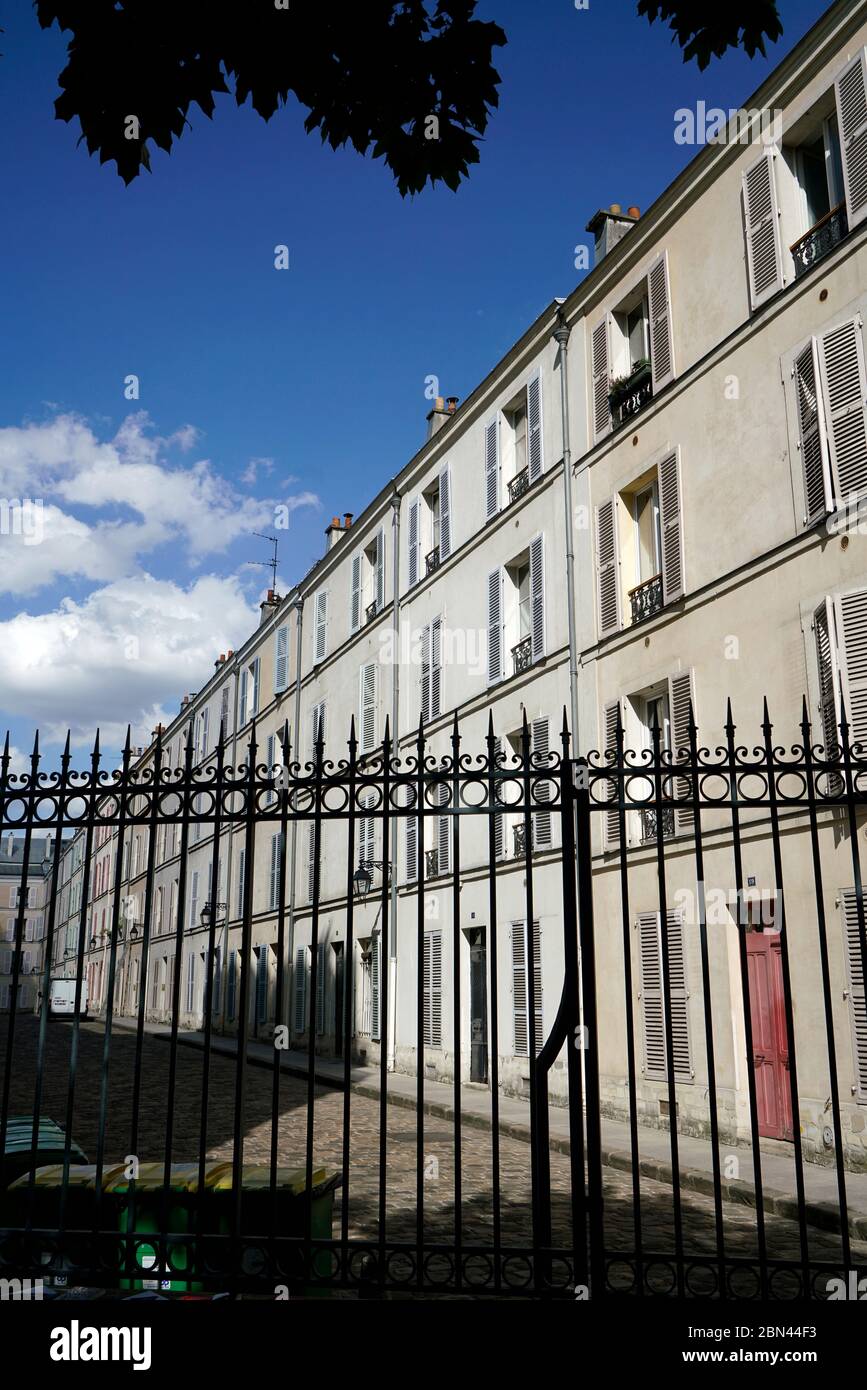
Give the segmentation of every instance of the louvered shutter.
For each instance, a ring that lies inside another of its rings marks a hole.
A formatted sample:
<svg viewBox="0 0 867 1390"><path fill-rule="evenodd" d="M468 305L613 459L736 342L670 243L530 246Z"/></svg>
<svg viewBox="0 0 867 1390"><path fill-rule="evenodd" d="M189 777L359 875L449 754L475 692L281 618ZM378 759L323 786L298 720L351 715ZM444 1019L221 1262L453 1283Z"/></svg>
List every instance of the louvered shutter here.
<svg viewBox="0 0 867 1390"><path fill-rule="evenodd" d="M440 931L431 931L424 934L423 961L423 1042L425 1047L442 1047L442 935Z"/></svg>
<svg viewBox="0 0 867 1390"><path fill-rule="evenodd" d="M530 1027L528 1014L529 982L526 923L514 923L511 930L514 1034L514 1051L516 1056L528 1057L530 1053ZM541 936L539 921L533 921L532 928L534 983L534 1005L535 1051L537 1056L544 1045L542 999Z"/></svg>
<svg viewBox="0 0 867 1390"><path fill-rule="evenodd" d="M371 815L363 815L359 822L359 838L358 843L359 861L364 863L372 861L375 856L375 817ZM373 807L374 801L374 793L363 797L360 801L361 807L369 809Z"/></svg>
<svg viewBox="0 0 867 1390"><path fill-rule="evenodd" d="M755 309L781 289L784 283L779 204L776 187L775 170L776 150L768 150L742 175L743 191L743 208L747 257L747 268L751 309Z"/></svg>
<svg viewBox="0 0 867 1390"><path fill-rule="evenodd" d="M597 600L599 637L605 637L619 630L621 621L619 554L616 500L616 495L609 498L596 508L596 546Z"/></svg>
<svg viewBox="0 0 867 1390"><path fill-rule="evenodd" d="M277 907L279 891L280 853L280 833L271 835L269 881L269 906L272 910Z"/></svg>
<svg viewBox="0 0 867 1390"><path fill-rule="evenodd" d="M238 872L238 886L237 909L237 915L242 918L244 911L245 879L245 849L239 849Z"/></svg>
<svg viewBox="0 0 867 1390"><path fill-rule="evenodd" d="M676 761L679 754L683 761L690 762L689 718L690 702L694 702L693 672L691 668L668 678L668 686L672 760ZM694 811L688 807L675 806L675 825L678 833L691 833L694 826ZM670 787L671 793L676 800L690 799L693 795L693 785L690 776L673 778ZM663 790L666 791L666 779L663 779Z"/></svg>
<svg viewBox="0 0 867 1390"><path fill-rule="evenodd" d="M505 833L505 817L503 812L498 812L493 815L493 833L495 858L500 859L504 857L505 849L504 839ZM496 737L494 741L494 748L495 768L500 769L500 757L503 745L501 738ZM503 803L503 795L500 782L495 780L493 794L495 806Z"/></svg>
<svg viewBox="0 0 867 1390"><path fill-rule="evenodd" d="M672 334L670 289L667 252L663 252L651 265L648 272L649 329L651 349L652 383L654 395L673 379L675 373Z"/></svg>
<svg viewBox="0 0 867 1390"><path fill-rule="evenodd" d="M657 912L637 914L641 968L641 995L644 1036L644 1071L648 1078L663 1081L667 1079L667 1069L661 922L661 914ZM689 1081L693 1078L688 1010L688 997L682 912L670 909L666 915L674 1074L677 1080Z"/></svg>
<svg viewBox="0 0 867 1390"><path fill-rule="evenodd" d="M860 744L867 755L867 588L839 595L835 600L836 628L839 640L839 656L843 701L850 728L849 735L850 745Z"/></svg>
<svg viewBox="0 0 867 1390"><path fill-rule="evenodd" d="M275 755L275 734L268 734L266 744L266 764L267 774L269 778L274 777ZM271 804L276 798L276 792L269 792L265 799L265 804Z"/></svg>
<svg viewBox="0 0 867 1390"><path fill-rule="evenodd" d="M385 541L384 530L380 529L377 533L376 538L375 569L375 587L376 611L380 612L384 608L385 600Z"/></svg>
<svg viewBox="0 0 867 1390"><path fill-rule="evenodd" d="M359 628L361 619L361 573L362 557L360 553L353 557L351 569L351 631L355 631Z"/></svg>
<svg viewBox="0 0 867 1390"><path fill-rule="evenodd" d="M829 454L824 414L819 388L820 374L817 340L813 337L797 355L792 368L796 401L798 429L805 497L805 525L811 525L822 519L833 509Z"/></svg>
<svg viewBox="0 0 867 1390"><path fill-rule="evenodd" d="M196 869L191 875L190 907L189 918L189 924L192 928L198 925L197 918L199 886L199 873Z"/></svg>
<svg viewBox="0 0 867 1390"><path fill-rule="evenodd" d="M436 821L437 831L437 867L439 876L450 873L451 843L451 814L447 813L438 816ZM450 802L449 786L443 781L438 786L437 792L438 804L443 807L447 807Z"/></svg>
<svg viewBox="0 0 867 1390"><path fill-rule="evenodd" d="M593 435L595 443L611 430L612 422L609 401L610 382L609 373L609 330L610 316L606 315L593 330L591 336L592 383L593 397Z"/></svg>
<svg viewBox="0 0 867 1390"><path fill-rule="evenodd" d="M252 664L252 709L251 713L254 715L258 713L259 703L260 681L260 659L256 658Z"/></svg>
<svg viewBox="0 0 867 1390"><path fill-rule="evenodd" d="M617 752L617 719L620 706L619 699L606 704L604 708L604 753L612 755L611 766L615 765L613 760ZM604 814L604 849L615 849L621 845L619 810L615 807ZM606 799L615 803L620 800L624 788L621 779L612 777Z"/></svg>
<svg viewBox="0 0 867 1390"><path fill-rule="evenodd" d="M495 684L503 679L503 656L502 603L503 578L502 569L498 568L488 575L487 650L487 685Z"/></svg>
<svg viewBox="0 0 867 1390"><path fill-rule="evenodd" d="M541 660L545 654L545 610L544 537L540 534L531 541L529 550L530 556L531 643L531 653L533 662Z"/></svg>
<svg viewBox="0 0 867 1390"><path fill-rule="evenodd" d="M314 902L316 860L315 855L315 824L311 822L308 826L308 871L307 875L308 881L307 885L309 902Z"/></svg>
<svg viewBox="0 0 867 1390"><path fill-rule="evenodd" d="M206 758L208 750L209 734L209 708L205 707L201 713L201 742L200 755L202 759Z"/></svg>
<svg viewBox="0 0 867 1390"><path fill-rule="evenodd" d="M241 672L239 701L240 715L240 722L243 726L249 717L247 708L248 696L248 675L247 668L243 667ZM171 767L171 759L169 759L169 764Z"/></svg>
<svg viewBox="0 0 867 1390"><path fill-rule="evenodd" d="M370 752L376 745L376 728L378 669L376 661L363 664L360 670L359 713L359 722L361 734L361 753Z"/></svg>
<svg viewBox="0 0 867 1390"><path fill-rule="evenodd" d="M287 689L288 681L288 650L289 628L285 624L277 630L275 638L275 694ZM223 692L226 709L228 705L228 687Z"/></svg>
<svg viewBox="0 0 867 1390"><path fill-rule="evenodd" d="M850 231L867 217L867 50L863 49L847 64L835 80L835 94L840 135L846 207Z"/></svg>
<svg viewBox="0 0 867 1390"><path fill-rule="evenodd" d="M381 961L380 936L378 932L373 935L371 950L370 986L371 990L371 1039L377 1042L380 1038L380 979Z"/></svg>
<svg viewBox="0 0 867 1390"><path fill-rule="evenodd" d="M194 1009L195 997L195 952L190 952L187 963L187 985L186 1008L187 1013L192 1013Z"/></svg>
<svg viewBox="0 0 867 1390"><path fill-rule="evenodd" d="M408 545L409 585L413 586L417 583L420 577L421 543L421 499L417 497L410 502L408 514Z"/></svg>
<svg viewBox="0 0 867 1390"><path fill-rule="evenodd" d="M317 972L316 995L316 1034L322 1034L325 1030L325 947L320 942L317 946Z"/></svg>
<svg viewBox="0 0 867 1390"><path fill-rule="evenodd" d="M294 1031L299 1034L306 1031L306 951L304 947L296 948L295 959L294 986Z"/></svg>
<svg viewBox="0 0 867 1390"><path fill-rule="evenodd" d="M445 465L440 471L438 484L439 494L440 541L439 548L441 561L446 559L451 552L451 478L449 465Z"/></svg>
<svg viewBox="0 0 867 1390"><path fill-rule="evenodd" d="M234 1020L236 1015L237 981L237 952L233 950L229 952L227 972L227 1016L229 1020Z"/></svg>
<svg viewBox="0 0 867 1390"><path fill-rule="evenodd" d="M819 369L835 501L837 506L847 505L857 494L867 491L867 380L861 322L860 317L846 322L822 336L819 342Z"/></svg>
<svg viewBox="0 0 867 1390"><path fill-rule="evenodd" d="M322 591L317 594L316 603L314 631L314 661L319 662L325 658L327 649L327 611L328 597L327 592Z"/></svg>
<svg viewBox="0 0 867 1390"><path fill-rule="evenodd" d="M415 814L411 812L406 815L404 822L405 832L405 882L415 882L418 876L418 824Z"/></svg>
<svg viewBox="0 0 867 1390"><path fill-rule="evenodd" d="M228 726L229 706L230 690L228 684L221 689L221 704L220 717L224 737L229 731Z"/></svg>
<svg viewBox="0 0 867 1390"><path fill-rule="evenodd" d="M270 948L265 944L257 948L256 997L256 1018L259 1025L263 1024L267 1021L268 1007L268 953Z"/></svg>
<svg viewBox="0 0 867 1390"><path fill-rule="evenodd" d="M212 989L212 998L211 1009L213 1014L219 1014L221 1008L222 992L222 955L220 947L216 947L214 954Z"/></svg>
<svg viewBox="0 0 867 1390"><path fill-rule="evenodd" d="M0 973L9 975L12 971L12 950L7 947L0 950Z"/></svg>
<svg viewBox="0 0 867 1390"><path fill-rule="evenodd" d="M430 626L430 718L434 719L440 717L442 706L442 622L438 616Z"/></svg>
<svg viewBox="0 0 867 1390"><path fill-rule="evenodd" d="M682 597L684 590L683 542L682 525L681 482L679 451L676 449L660 461L658 468L660 509L661 545L662 553L661 564L664 603L668 604Z"/></svg>
<svg viewBox="0 0 867 1390"><path fill-rule="evenodd" d="M842 891L841 898L850 1016L852 1030L855 1094L860 1101L867 1100L867 996L865 992L865 963L862 947L858 908L857 895L854 888ZM867 902L862 891L862 914L867 922Z"/></svg>
<svg viewBox="0 0 867 1390"><path fill-rule="evenodd" d="M528 471L529 481L533 482L541 476L543 469L543 440L542 417L541 374L538 370L530 379L527 386L528 448Z"/></svg>
<svg viewBox="0 0 867 1390"><path fill-rule="evenodd" d="M499 512L501 491L500 460L499 416L497 416L485 426L485 478L486 500L486 521L490 519Z"/></svg>
<svg viewBox="0 0 867 1390"><path fill-rule="evenodd" d="M826 598L814 613L814 630L816 639L819 698L823 742L826 758L839 756L840 690L836 617L834 603L831 598ZM835 778L834 784L829 790L839 789L839 780Z"/></svg>
<svg viewBox="0 0 867 1390"><path fill-rule="evenodd" d="M422 630L421 639L420 691L420 709L422 721L427 724L431 717L431 625L427 624Z"/></svg>
<svg viewBox="0 0 867 1390"><path fill-rule="evenodd" d="M326 735L326 705L324 701L320 701L313 708L311 722L311 752L314 759L316 755L316 746L320 739L324 747Z"/></svg>
<svg viewBox="0 0 867 1390"><path fill-rule="evenodd" d="M534 769L543 770L548 767L549 743L549 721L546 716L533 720L531 727L531 743ZM534 810L533 817L532 846L534 850L544 850L552 845L552 813L546 810ZM534 778L534 794L532 800L537 806L553 799L553 789L550 781Z"/></svg>

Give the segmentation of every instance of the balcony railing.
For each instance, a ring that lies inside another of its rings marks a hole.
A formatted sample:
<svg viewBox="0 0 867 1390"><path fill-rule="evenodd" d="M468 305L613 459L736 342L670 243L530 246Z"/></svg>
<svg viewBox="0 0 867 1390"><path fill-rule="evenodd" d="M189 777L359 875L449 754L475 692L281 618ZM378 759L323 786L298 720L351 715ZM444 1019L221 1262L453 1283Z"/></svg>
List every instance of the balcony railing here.
<svg viewBox="0 0 867 1390"><path fill-rule="evenodd" d="M430 880L439 876L439 858L438 849L436 848L425 851L425 877Z"/></svg>
<svg viewBox="0 0 867 1390"><path fill-rule="evenodd" d="M530 485L529 472L528 467L524 467L508 484L509 500L510 504L517 502L529 489Z"/></svg>
<svg viewBox="0 0 867 1390"><path fill-rule="evenodd" d="M366 621L369 622L373 620L376 616L378 611L378 606L376 600L367 605L365 612L366 612Z"/></svg>
<svg viewBox="0 0 867 1390"><path fill-rule="evenodd" d="M529 668L532 664L532 636L527 636L512 648L513 668L513 675Z"/></svg>
<svg viewBox="0 0 867 1390"><path fill-rule="evenodd" d="M795 278L797 279L843 240L848 233L848 221L844 202L840 203L827 214L790 248L795 266Z"/></svg>
<svg viewBox="0 0 867 1390"><path fill-rule="evenodd" d="M647 362L639 366L626 377L612 384L609 394L609 402L615 425L622 425L638 413L653 396L651 363Z"/></svg>
<svg viewBox="0 0 867 1390"><path fill-rule="evenodd" d="M659 810L646 808L641 809L641 834L642 842L657 841L659 817L661 816L661 829L663 839L673 837L675 833L675 817L674 808L663 807Z"/></svg>
<svg viewBox="0 0 867 1390"><path fill-rule="evenodd" d="M426 556L426 574L429 575L439 568L441 562L440 553L440 547L436 545Z"/></svg>
<svg viewBox="0 0 867 1390"><path fill-rule="evenodd" d="M513 826L513 857L517 859L525 856L526 850L526 825L523 821ZM530 840L530 853L533 849L532 833L531 829Z"/></svg>
<svg viewBox="0 0 867 1390"><path fill-rule="evenodd" d="M662 609L664 605L662 575L658 574L629 591L629 597L631 608L631 620L634 625L651 617Z"/></svg>

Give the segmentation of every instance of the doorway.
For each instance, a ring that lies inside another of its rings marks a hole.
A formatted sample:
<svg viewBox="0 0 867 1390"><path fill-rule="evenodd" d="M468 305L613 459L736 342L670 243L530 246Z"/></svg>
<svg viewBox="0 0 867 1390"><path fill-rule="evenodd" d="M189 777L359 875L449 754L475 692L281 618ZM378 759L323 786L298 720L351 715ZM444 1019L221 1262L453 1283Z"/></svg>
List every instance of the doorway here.
<svg viewBox="0 0 867 1390"><path fill-rule="evenodd" d="M334 1004L335 1013L334 1024L335 1051L336 1055L342 1056L344 1047L344 1015L345 1011L344 992L344 947L342 942L332 942L332 948L335 954L335 975Z"/></svg>
<svg viewBox="0 0 867 1390"><path fill-rule="evenodd" d="M466 933L470 950L470 1080L479 1083L488 1083L487 1003L487 967L486 928L480 927L471 929Z"/></svg>
<svg viewBox="0 0 867 1390"><path fill-rule="evenodd" d="M793 1140L791 1081L789 1067L789 1046L785 1009L785 1000L780 933L776 931L757 929L749 923L746 936L753 1058L759 1135L763 1137L786 1140Z"/></svg>

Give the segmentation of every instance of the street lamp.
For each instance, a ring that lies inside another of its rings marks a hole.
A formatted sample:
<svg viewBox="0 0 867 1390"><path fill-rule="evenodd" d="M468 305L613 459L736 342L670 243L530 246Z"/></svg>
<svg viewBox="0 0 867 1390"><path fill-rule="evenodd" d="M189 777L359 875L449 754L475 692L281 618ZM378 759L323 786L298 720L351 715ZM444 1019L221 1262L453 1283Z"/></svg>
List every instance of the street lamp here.
<svg viewBox="0 0 867 1390"><path fill-rule="evenodd" d="M386 882L390 883L391 865L390 861L378 861L367 859L361 859L353 878L354 887L356 896L362 901L366 899L373 882L371 870L376 868L381 871Z"/></svg>
<svg viewBox="0 0 867 1390"><path fill-rule="evenodd" d="M211 924L212 911L210 903L206 901L200 913L200 922L203 927L207 927ZM227 908L227 904L218 902L216 906L216 913L215 922L218 924L225 920Z"/></svg>

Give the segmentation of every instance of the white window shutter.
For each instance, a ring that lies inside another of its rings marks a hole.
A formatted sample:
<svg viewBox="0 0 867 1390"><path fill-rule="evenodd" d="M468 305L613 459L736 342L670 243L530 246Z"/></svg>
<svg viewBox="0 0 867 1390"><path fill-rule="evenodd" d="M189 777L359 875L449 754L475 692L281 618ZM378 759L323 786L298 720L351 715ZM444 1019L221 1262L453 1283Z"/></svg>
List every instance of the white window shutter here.
<svg viewBox="0 0 867 1390"><path fill-rule="evenodd" d="M440 534L440 559L444 560L451 554L451 478L449 465L447 464L440 470L438 483L439 491Z"/></svg>
<svg viewBox="0 0 867 1390"><path fill-rule="evenodd" d="M322 1034L325 1030L325 949L323 943L317 943L317 973L316 996L316 1034Z"/></svg>
<svg viewBox="0 0 867 1390"><path fill-rule="evenodd" d="M272 910L277 907L279 890L280 856L280 836L279 832L271 836L269 882L269 905Z"/></svg>
<svg viewBox="0 0 867 1390"><path fill-rule="evenodd" d="M497 416L485 426L485 474L486 520L489 520L500 511L501 484L499 416Z"/></svg>
<svg viewBox="0 0 867 1390"><path fill-rule="evenodd" d="M546 716L532 720L531 731L531 745L534 766L537 771L544 770L548 765L548 757L550 750L549 720ZM533 827L532 834L532 849L543 850L552 847L552 812L547 810L534 810L532 814ZM551 782L538 779L534 779L532 801L538 806L553 800L553 791Z"/></svg>
<svg viewBox="0 0 867 1390"><path fill-rule="evenodd" d="M240 713L240 721L241 725L246 724L248 717L247 705L248 693L248 673L245 665L241 672L239 701ZM171 759L169 759L169 766L171 766Z"/></svg>
<svg viewBox="0 0 867 1390"><path fill-rule="evenodd" d="M605 704L603 713L604 727L604 753L612 755L611 759L606 758L606 764L613 766L617 751L617 726L618 712L621 708L619 699ZM609 850L619 848L621 839L620 829L620 812L616 807L605 812L603 830L604 849ZM621 799L624 784L621 779L612 777L606 799L615 803Z"/></svg>
<svg viewBox="0 0 867 1390"><path fill-rule="evenodd" d="M500 812L493 815L493 829L494 855L497 860L502 859L505 853L505 824L504 813ZM500 769L500 757L503 745L501 737L495 737L494 742L494 750L495 768ZM495 780L493 794L494 805L500 805L504 801L500 782Z"/></svg>
<svg viewBox="0 0 867 1390"><path fill-rule="evenodd" d="M534 663L542 659L545 654L545 590L544 537L540 535L531 540L530 546L531 651L532 659Z"/></svg>
<svg viewBox="0 0 867 1390"><path fill-rule="evenodd" d="M355 631L359 628L361 620L361 577L362 557L360 553L353 556L351 571L351 631Z"/></svg>
<svg viewBox="0 0 867 1390"><path fill-rule="evenodd" d="M275 693L285 690L288 684L288 649L289 629L287 625L283 625L277 631L275 637Z"/></svg>
<svg viewBox="0 0 867 1390"><path fill-rule="evenodd" d="M667 252L663 251L649 267L648 276L649 331L651 348L652 386L655 394L675 377L669 276Z"/></svg>
<svg viewBox="0 0 867 1390"><path fill-rule="evenodd" d="M427 624L422 630L421 639L420 689L420 710L422 722L427 724L431 717L431 663L432 659L431 640L431 625Z"/></svg>
<svg viewBox="0 0 867 1390"><path fill-rule="evenodd" d="M194 1008L195 992L195 953L191 951L188 957L187 968L187 984L186 1011L191 1014Z"/></svg>
<svg viewBox="0 0 867 1390"><path fill-rule="evenodd" d="M794 383L805 502L804 524L810 526L823 519L833 508L833 493L830 474L830 458L820 384L820 372L817 340L812 337L796 356L792 370Z"/></svg>
<svg viewBox="0 0 867 1390"><path fill-rule="evenodd" d="M375 591L376 611L380 612L384 608L385 602L385 537L384 530L380 528L376 536L375 581Z"/></svg>
<svg viewBox="0 0 867 1390"><path fill-rule="evenodd" d="M823 742L826 757L837 756L839 748L839 725L841 719L837 619L833 598L828 597L819 606L814 615L814 631L816 640L819 693L819 703Z"/></svg>
<svg viewBox="0 0 867 1390"><path fill-rule="evenodd" d="M228 735L229 731L229 706L230 690L227 683L221 690L221 699L220 716L224 737Z"/></svg>
<svg viewBox="0 0 867 1390"><path fill-rule="evenodd" d="M258 713L259 703L260 677L260 659L257 657L252 664L252 694L251 701L252 707L251 712L253 716Z"/></svg>
<svg viewBox="0 0 867 1390"><path fill-rule="evenodd" d="M381 948L380 935L377 931L373 936L371 948L370 980L371 998L371 1038L375 1041L380 1040L380 988Z"/></svg>
<svg viewBox="0 0 867 1390"><path fill-rule="evenodd" d="M514 1052L516 1056L530 1056L530 1028L528 1010L529 992L529 979L526 922L514 923L511 929L514 1038ZM534 1005L535 1049L537 1056L544 1044L542 998L541 945L540 922L534 921L532 925L532 940L534 979Z"/></svg>
<svg viewBox="0 0 867 1390"><path fill-rule="evenodd" d="M641 971L641 998L644 1029L644 1073L651 1079L666 1080L668 1075L667 1065L661 916L657 911L637 914ZM693 1078L688 1010L684 933L682 912L670 909L666 915L666 927L671 1009L673 1070L676 1080L689 1081Z"/></svg>
<svg viewBox="0 0 867 1390"><path fill-rule="evenodd" d="M423 1042L425 1047L442 1047L442 933L438 930L425 932L423 950Z"/></svg>
<svg viewBox="0 0 867 1390"><path fill-rule="evenodd" d="M852 1032L854 1072L854 1093L859 1101L867 1101L867 993L865 989L865 963L861 946L861 929L859 919L857 895L853 888L842 891L841 897L849 1002L849 1009ZM867 919L867 903L862 893L862 914Z"/></svg>
<svg viewBox="0 0 867 1390"><path fill-rule="evenodd" d="M238 868L237 907L237 916L242 918L244 911L245 881L245 849L241 848L239 851Z"/></svg>
<svg viewBox="0 0 867 1390"><path fill-rule="evenodd" d="M361 667L359 682L360 686L359 697L359 724L361 736L361 751L365 753L370 752L375 746L376 741L378 668L376 662L368 662Z"/></svg>
<svg viewBox="0 0 867 1390"><path fill-rule="evenodd" d="M256 992L256 1021L260 1026L267 1021L268 1007L268 956L270 947L266 944L257 947Z"/></svg>
<svg viewBox="0 0 867 1390"><path fill-rule="evenodd" d="M819 369L834 497L837 506L847 505L857 494L867 492L867 375L865 368L862 326L860 317L845 322L822 336L819 342Z"/></svg>
<svg viewBox="0 0 867 1390"><path fill-rule="evenodd" d="M439 875L451 873L451 824L452 818L449 812L438 816L436 821L437 833L437 867ZM438 785L437 796L439 805L445 807L449 806L450 794L448 785L443 782Z"/></svg>
<svg viewBox="0 0 867 1390"><path fill-rule="evenodd" d="M438 616L430 625L430 718L434 719L440 716L442 708L442 621Z"/></svg>
<svg viewBox="0 0 867 1390"><path fill-rule="evenodd" d="M528 451L528 471L529 481L533 482L541 476L544 464L543 455L542 405L541 384L541 374L538 370L530 379L527 386Z"/></svg>
<svg viewBox="0 0 867 1390"><path fill-rule="evenodd" d="M867 588L836 596L834 603L843 701L848 722L850 747L859 743L867 754Z"/></svg>
<svg viewBox="0 0 867 1390"><path fill-rule="evenodd" d="M660 461L658 468L660 510L662 587L664 604L668 604L682 597L684 588L681 476L679 450L675 449Z"/></svg>
<svg viewBox="0 0 867 1390"><path fill-rule="evenodd" d="M417 881L418 873L418 824L415 815L411 812L406 815L404 822L405 850L405 881L409 883Z"/></svg>
<svg viewBox="0 0 867 1390"><path fill-rule="evenodd" d="M314 901L316 882L315 827L312 821L308 827L308 898L311 903Z"/></svg>
<svg viewBox="0 0 867 1390"><path fill-rule="evenodd" d="M669 707L672 761L679 756L684 761L690 761L689 712L692 701L694 719L694 680L692 667L668 678ZM694 825L694 812L691 808L675 806L675 825L678 833L691 833ZM694 790L692 777L684 776L673 779L671 790L676 800L692 798Z"/></svg>
<svg viewBox="0 0 867 1390"><path fill-rule="evenodd" d="M867 49L862 48L858 53L843 69L834 82L844 180L845 200L850 231L867 217Z"/></svg>
<svg viewBox="0 0 867 1390"><path fill-rule="evenodd" d="M299 1034L306 1031L306 951L304 947L298 947L295 954L294 987L294 1031Z"/></svg>
<svg viewBox="0 0 867 1390"><path fill-rule="evenodd" d="M5 974L10 974L12 965L12 951L8 947L0 950L0 973Z"/></svg>
<svg viewBox="0 0 867 1390"><path fill-rule="evenodd" d="M775 174L776 149L768 149L742 174L742 190L750 303L752 310L757 308L782 288L784 283L783 260L780 225L780 213Z"/></svg>
<svg viewBox="0 0 867 1390"><path fill-rule="evenodd" d="M197 918L199 887L199 874L198 870L194 870L191 875L190 908L189 924L192 928L197 925Z"/></svg>
<svg viewBox="0 0 867 1390"><path fill-rule="evenodd" d="M311 715L311 754L315 759L316 753L316 744L321 740L324 746L326 735L326 705L324 701L320 701L313 708Z"/></svg>
<svg viewBox="0 0 867 1390"><path fill-rule="evenodd" d="M596 507L596 553L598 634L601 638L618 631L621 624L620 578L616 494Z"/></svg>
<svg viewBox="0 0 867 1390"><path fill-rule="evenodd" d="M327 653L327 618L328 596L327 592L321 591L317 594L316 601L314 632L314 660L318 662L324 659Z"/></svg>
<svg viewBox="0 0 867 1390"><path fill-rule="evenodd" d="M420 577L421 543L421 499L417 497L410 502L408 513L408 543L409 585L413 586L417 583Z"/></svg>
<svg viewBox="0 0 867 1390"><path fill-rule="evenodd" d="M487 634L487 680L489 686L503 680L503 614L502 610L503 578L502 568L498 568L490 573L488 577Z"/></svg>
<svg viewBox="0 0 867 1390"><path fill-rule="evenodd" d="M610 315L606 314L604 318L596 325L591 334L591 350L593 405L593 440L596 442L610 432L612 425L611 413L608 399L610 387L609 365Z"/></svg>
<svg viewBox="0 0 867 1390"><path fill-rule="evenodd" d="M201 744L200 755L203 759L207 756L208 748L209 722L209 708L205 707L201 713Z"/></svg>

